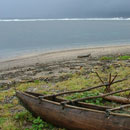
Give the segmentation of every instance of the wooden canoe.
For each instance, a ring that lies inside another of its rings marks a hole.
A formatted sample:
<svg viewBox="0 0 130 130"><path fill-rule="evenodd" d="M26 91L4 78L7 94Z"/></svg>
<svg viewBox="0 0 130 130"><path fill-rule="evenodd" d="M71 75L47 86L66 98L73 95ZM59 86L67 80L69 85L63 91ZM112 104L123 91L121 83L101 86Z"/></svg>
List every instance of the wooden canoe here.
<svg viewBox="0 0 130 130"><path fill-rule="evenodd" d="M71 130L130 130L130 115L124 114L110 113L109 116L106 112L106 109L108 109L108 107L103 107L95 105L91 105L86 103L81 102L77 103L74 105L68 104L63 108L60 102L65 100L57 98L54 99L50 97L47 99L41 99L41 100L37 97L42 96L44 95L35 93L27 92L16 92L16 95L22 103L26 109L27 109L35 116L39 116L45 121L51 123L56 126L63 128L65 128Z"/></svg>

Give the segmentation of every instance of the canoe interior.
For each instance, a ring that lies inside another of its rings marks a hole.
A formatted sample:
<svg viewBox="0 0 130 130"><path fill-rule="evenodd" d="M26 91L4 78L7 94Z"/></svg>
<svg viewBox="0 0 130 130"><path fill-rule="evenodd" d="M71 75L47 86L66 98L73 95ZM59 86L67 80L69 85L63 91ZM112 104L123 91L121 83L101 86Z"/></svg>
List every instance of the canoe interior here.
<svg viewBox="0 0 130 130"><path fill-rule="evenodd" d="M81 102L80 102L73 104L68 104L70 105L79 107L93 109L93 110L106 111L106 109L111 109L111 107L104 106L100 106L87 103ZM45 98L45 99L60 103L63 101L67 101L65 99L57 98L54 99L53 97L48 97L50 98ZM28 91L24 92L27 93L29 95L36 97L41 96L45 96L42 94L30 92L26 92Z"/></svg>

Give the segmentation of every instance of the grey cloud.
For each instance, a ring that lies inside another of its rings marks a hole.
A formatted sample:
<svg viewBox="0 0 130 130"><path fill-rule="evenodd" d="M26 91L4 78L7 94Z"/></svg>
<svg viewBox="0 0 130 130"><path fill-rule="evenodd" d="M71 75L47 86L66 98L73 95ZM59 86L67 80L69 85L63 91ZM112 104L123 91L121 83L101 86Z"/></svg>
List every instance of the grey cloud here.
<svg viewBox="0 0 130 130"><path fill-rule="evenodd" d="M75 18L88 17L130 17L130 7L129 9L130 4L130 0L0 0L0 18L72 18L77 17Z"/></svg>

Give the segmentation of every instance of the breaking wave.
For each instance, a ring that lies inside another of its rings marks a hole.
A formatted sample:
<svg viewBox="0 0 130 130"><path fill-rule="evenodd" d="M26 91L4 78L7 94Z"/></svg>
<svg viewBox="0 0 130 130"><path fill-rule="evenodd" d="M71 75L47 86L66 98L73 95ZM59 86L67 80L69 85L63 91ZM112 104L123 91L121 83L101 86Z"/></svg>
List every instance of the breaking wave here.
<svg viewBox="0 0 130 130"><path fill-rule="evenodd" d="M83 20L81 21L89 20L87 21L94 20L130 20L130 18L117 17L115 18L70 18L56 19L0 19L0 22L22 22L23 21L30 22L33 21L31 22L36 21L78 21Z"/></svg>

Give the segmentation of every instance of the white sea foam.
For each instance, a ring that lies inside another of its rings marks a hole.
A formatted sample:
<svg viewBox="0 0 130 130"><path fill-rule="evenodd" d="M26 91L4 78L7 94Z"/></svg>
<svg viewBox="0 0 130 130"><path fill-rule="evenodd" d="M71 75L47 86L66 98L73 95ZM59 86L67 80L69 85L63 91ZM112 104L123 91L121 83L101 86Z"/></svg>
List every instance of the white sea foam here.
<svg viewBox="0 0 130 130"><path fill-rule="evenodd" d="M114 18L70 18L56 19L0 19L0 22L20 22L24 21L28 22L39 21L83 21L87 20L85 21L89 20L87 21L96 20L130 20L130 18L116 17Z"/></svg>

